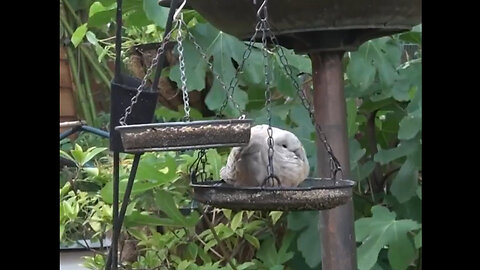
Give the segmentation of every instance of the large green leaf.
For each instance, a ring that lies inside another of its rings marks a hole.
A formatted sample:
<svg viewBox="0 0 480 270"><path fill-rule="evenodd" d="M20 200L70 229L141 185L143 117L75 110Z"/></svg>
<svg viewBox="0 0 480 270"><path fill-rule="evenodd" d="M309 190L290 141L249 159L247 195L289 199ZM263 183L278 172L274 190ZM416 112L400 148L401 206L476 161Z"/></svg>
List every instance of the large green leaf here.
<svg viewBox="0 0 480 270"><path fill-rule="evenodd" d="M365 55L360 54L352 53L349 65L347 67L346 73L351 83L355 86L360 90L364 90L368 88L373 82L375 78L376 72L375 66L372 65L371 61L365 57Z"/></svg>
<svg viewBox="0 0 480 270"><path fill-rule="evenodd" d="M389 87L393 85L394 81L397 77L396 67L400 64L402 47L390 37L383 37L368 41L359 47L358 51L351 53L351 60L347 67L347 74L353 85L359 87L360 91L369 87L373 83L373 79L376 73L377 74L383 87Z"/></svg>
<svg viewBox="0 0 480 270"><path fill-rule="evenodd" d="M374 161L378 162L381 164L388 164L388 163L397 159L408 155L412 153L417 150L420 145L418 140L414 139L411 140L401 141L399 145L397 147L390 149L381 149L376 153L374 157Z"/></svg>
<svg viewBox="0 0 480 270"><path fill-rule="evenodd" d="M416 195L418 184L418 168L414 161L414 155L418 155L418 151L416 151L411 155L409 155L397 174L394 179L391 186L390 190L393 195L397 198L400 203L403 203L407 201L411 198Z"/></svg>
<svg viewBox="0 0 480 270"><path fill-rule="evenodd" d="M297 242L297 248L302 254L308 266L313 268L319 265L321 261L321 256L318 255L321 254L321 241L320 234L318 229L319 219L319 211L306 211L304 212L292 212L288 214L288 229L295 231L299 231Z"/></svg>
<svg viewBox="0 0 480 270"><path fill-rule="evenodd" d="M207 64L200 54L196 51L194 46L188 39L183 42L184 51L185 65L185 72L187 80L187 91L198 90L203 90L205 87L205 76L207 69ZM176 66L171 67L169 75L170 79L176 82L179 87L182 85L181 80L180 73L179 64L174 65ZM178 55L178 51L176 49L174 54Z"/></svg>
<svg viewBox="0 0 480 270"><path fill-rule="evenodd" d="M398 138L402 140L408 140L413 138L421 131L422 125L422 120L421 109L418 110L412 113L410 113L401 120L399 124Z"/></svg>
<svg viewBox="0 0 480 270"><path fill-rule="evenodd" d="M165 183L169 182L173 180L177 177L176 170L177 165L175 160L176 159L169 155L164 155L163 158L158 158L155 153L150 153L143 155L139 163L138 170L137 169L136 179L141 180L148 180L150 181L154 180L160 183Z"/></svg>
<svg viewBox="0 0 480 270"><path fill-rule="evenodd" d="M415 230L420 228L420 224L412 220L405 219L403 220L396 220L396 214L384 207L379 205L372 207L372 217L358 219L355 223L356 240L362 244L357 248L358 264L359 270L369 270L375 265L379 253L385 246L389 245L389 252L390 264L394 270L404 270L415 258L415 249L407 234L410 231Z"/></svg>
<svg viewBox="0 0 480 270"><path fill-rule="evenodd" d="M153 21L156 25L160 27L165 28L169 10L169 8L162 7L158 4L158 0L143 0L143 10L145 13L147 18L148 18Z"/></svg>
<svg viewBox="0 0 480 270"><path fill-rule="evenodd" d="M270 269L274 267L282 266L282 265L293 257L293 252L286 252L292 242L294 238L294 233L288 232L284 237L278 250L275 245L275 239L271 236L264 240L261 244L260 248L257 252L256 256L262 261L264 265Z"/></svg>

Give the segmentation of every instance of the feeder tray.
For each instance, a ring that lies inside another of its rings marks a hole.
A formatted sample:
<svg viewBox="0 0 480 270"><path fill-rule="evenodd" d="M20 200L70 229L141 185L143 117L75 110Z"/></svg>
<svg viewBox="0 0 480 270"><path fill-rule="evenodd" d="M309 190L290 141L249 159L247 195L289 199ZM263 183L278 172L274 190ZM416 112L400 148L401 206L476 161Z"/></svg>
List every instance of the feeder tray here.
<svg viewBox="0 0 480 270"><path fill-rule="evenodd" d="M354 50L365 41L374 38L401 32L407 31L421 22L421 15L422 11L421 0L398 0L394 1L376 0L295 0L276 0L268 2L268 18L281 45L299 52ZM233 1L219 0L198 0L189 2L190 6L200 14L215 27L240 39L249 39L254 32L256 21L256 12L263 1L257 1L257 5L253 5L251 0L237 0ZM165 5L171 1L162 0L159 5ZM256 37L260 39L261 35Z"/></svg>
<svg viewBox="0 0 480 270"><path fill-rule="evenodd" d="M250 119L234 119L230 120L212 120L189 122L180 122L160 123L119 126L115 128L121 135L122 141L126 152L136 153L154 151L171 151L223 147L244 146L248 144L250 139L250 129L253 121Z"/></svg>
<svg viewBox="0 0 480 270"><path fill-rule="evenodd" d="M194 190L194 199L200 202L217 207L238 210L259 210L276 211L299 210L324 210L333 208L346 203L352 196L352 188L356 182L349 180L334 180L326 178L308 178L298 186L294 188L263 187L235 187L222 181L213 181L191 184Z"/></svg>

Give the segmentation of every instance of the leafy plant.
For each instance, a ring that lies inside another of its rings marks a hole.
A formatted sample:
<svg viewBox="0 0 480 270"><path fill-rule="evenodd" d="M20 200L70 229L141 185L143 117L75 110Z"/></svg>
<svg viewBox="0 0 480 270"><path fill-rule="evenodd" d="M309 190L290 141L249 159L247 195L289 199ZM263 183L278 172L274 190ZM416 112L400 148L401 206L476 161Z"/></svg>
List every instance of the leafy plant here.
<svg viewBox="0 0 480 270"><path fill-rule="evenodd" d="M345 54L345 88L351 175L358 183L354 190L355 222L358 265L359 269L388 270L421 269L421 232L422 136L421 25L406 33L367 41L356 51ZM125 221L124 239L138 240L138 253L132 262L122 262L122 266L137 269L245 269L318 269L321 264L321 243L318 228L318 212L265 213L248 211L235 212L225 209L193 209L187 168L197 158L196 150L183 153L150 153L142 155ZM310 164L316 164L315 131L288 78L280 67L278 57L272 53L269 57L273 70L273 125L296 133L304 144ZM228 83L232 77L246 47L245 43L213 27L193 11L184 14L190 31L204 50L215 71ZM130 45L161 40L166 10L151 1L128 0L124 4L125 36L123 43L123 59ZM235 99L256 123L266 123L265 99L263 91L263 61L260 50L255 47L246 63L234 95ZM114 20L114 1L98 1L89 5L90 12L85 26L77 27L75 42L86 42L95 47L99 61L112 55L112 39L99 37L107 34ZM212 75L203 59L189 40L184 41L188 89L203 92L207 108L214 111L222 105L225 94L216 78L210 85L205 82ZM311 89L311 64L308 57L286 50L287 57L294 73L303 75L296 78L304 89ZM212 149L207 152L207 174L217 180L219 169L226 160L228 149ZM94 194L105 206L112 203L112 183L107 179ZM121 160L120 179L120 190L122 198L130 168L131 155L124 155ZM176 121L183 116L182 111L172 111L160 106L155 116L162 121ZM178 66L166 67L162 75L179 84ZM91 269L101 269L105 260L97 255L85 260ZM230 102L225 112L230 116L239 115ZM195 113L195 119L202 119L200 111Z"/></svg>

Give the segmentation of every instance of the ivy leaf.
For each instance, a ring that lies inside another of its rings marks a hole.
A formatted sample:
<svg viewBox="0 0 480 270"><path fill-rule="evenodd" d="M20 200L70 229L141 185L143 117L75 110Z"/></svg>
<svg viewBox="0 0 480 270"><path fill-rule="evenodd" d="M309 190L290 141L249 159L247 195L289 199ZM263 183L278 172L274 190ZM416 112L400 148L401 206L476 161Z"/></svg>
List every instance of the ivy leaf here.
<svg viewBox="0 0 480 270"><path fill-rule="evenodd" d="M390 262L394 270L404 270L415 258L415 249L408 237L407 232L421 228L419 224L412 220L405 219L401 220L396 220L396 213L390 212L387 208L377 205L372 208L372 217L358 219L355 223L356 240L362 244L357 248L358 260L358 268L361 270L369 270L374 266L377 260L380 250L387 245L389 246L389 258L394 260ZM405 258L401 255L407 255Z"/></svg>

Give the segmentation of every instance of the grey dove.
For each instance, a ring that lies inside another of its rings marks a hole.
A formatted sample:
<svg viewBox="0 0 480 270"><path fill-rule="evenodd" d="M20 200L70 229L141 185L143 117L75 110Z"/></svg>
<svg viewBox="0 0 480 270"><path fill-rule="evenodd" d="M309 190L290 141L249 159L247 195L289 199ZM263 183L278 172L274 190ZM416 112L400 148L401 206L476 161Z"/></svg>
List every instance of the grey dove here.
<svg viewBox="0 0 480 270"><path fill-rule="evenodd" d="M267 176L268 154L268 132L267 134L268 125L258 125L251 128L250 143L244 147L234 147L229 154L226 165L220 169L220 175L223 180L228 183L238 187L243 186L261 186ZM278 178L282 187L296 187L308 176L310 167L304 148L299 139L292 133L288 131L274 127L272 127L273 131L274 147L273 165L274 173ZM271 178L268 185L278 186L277 182Z"/></svg>

